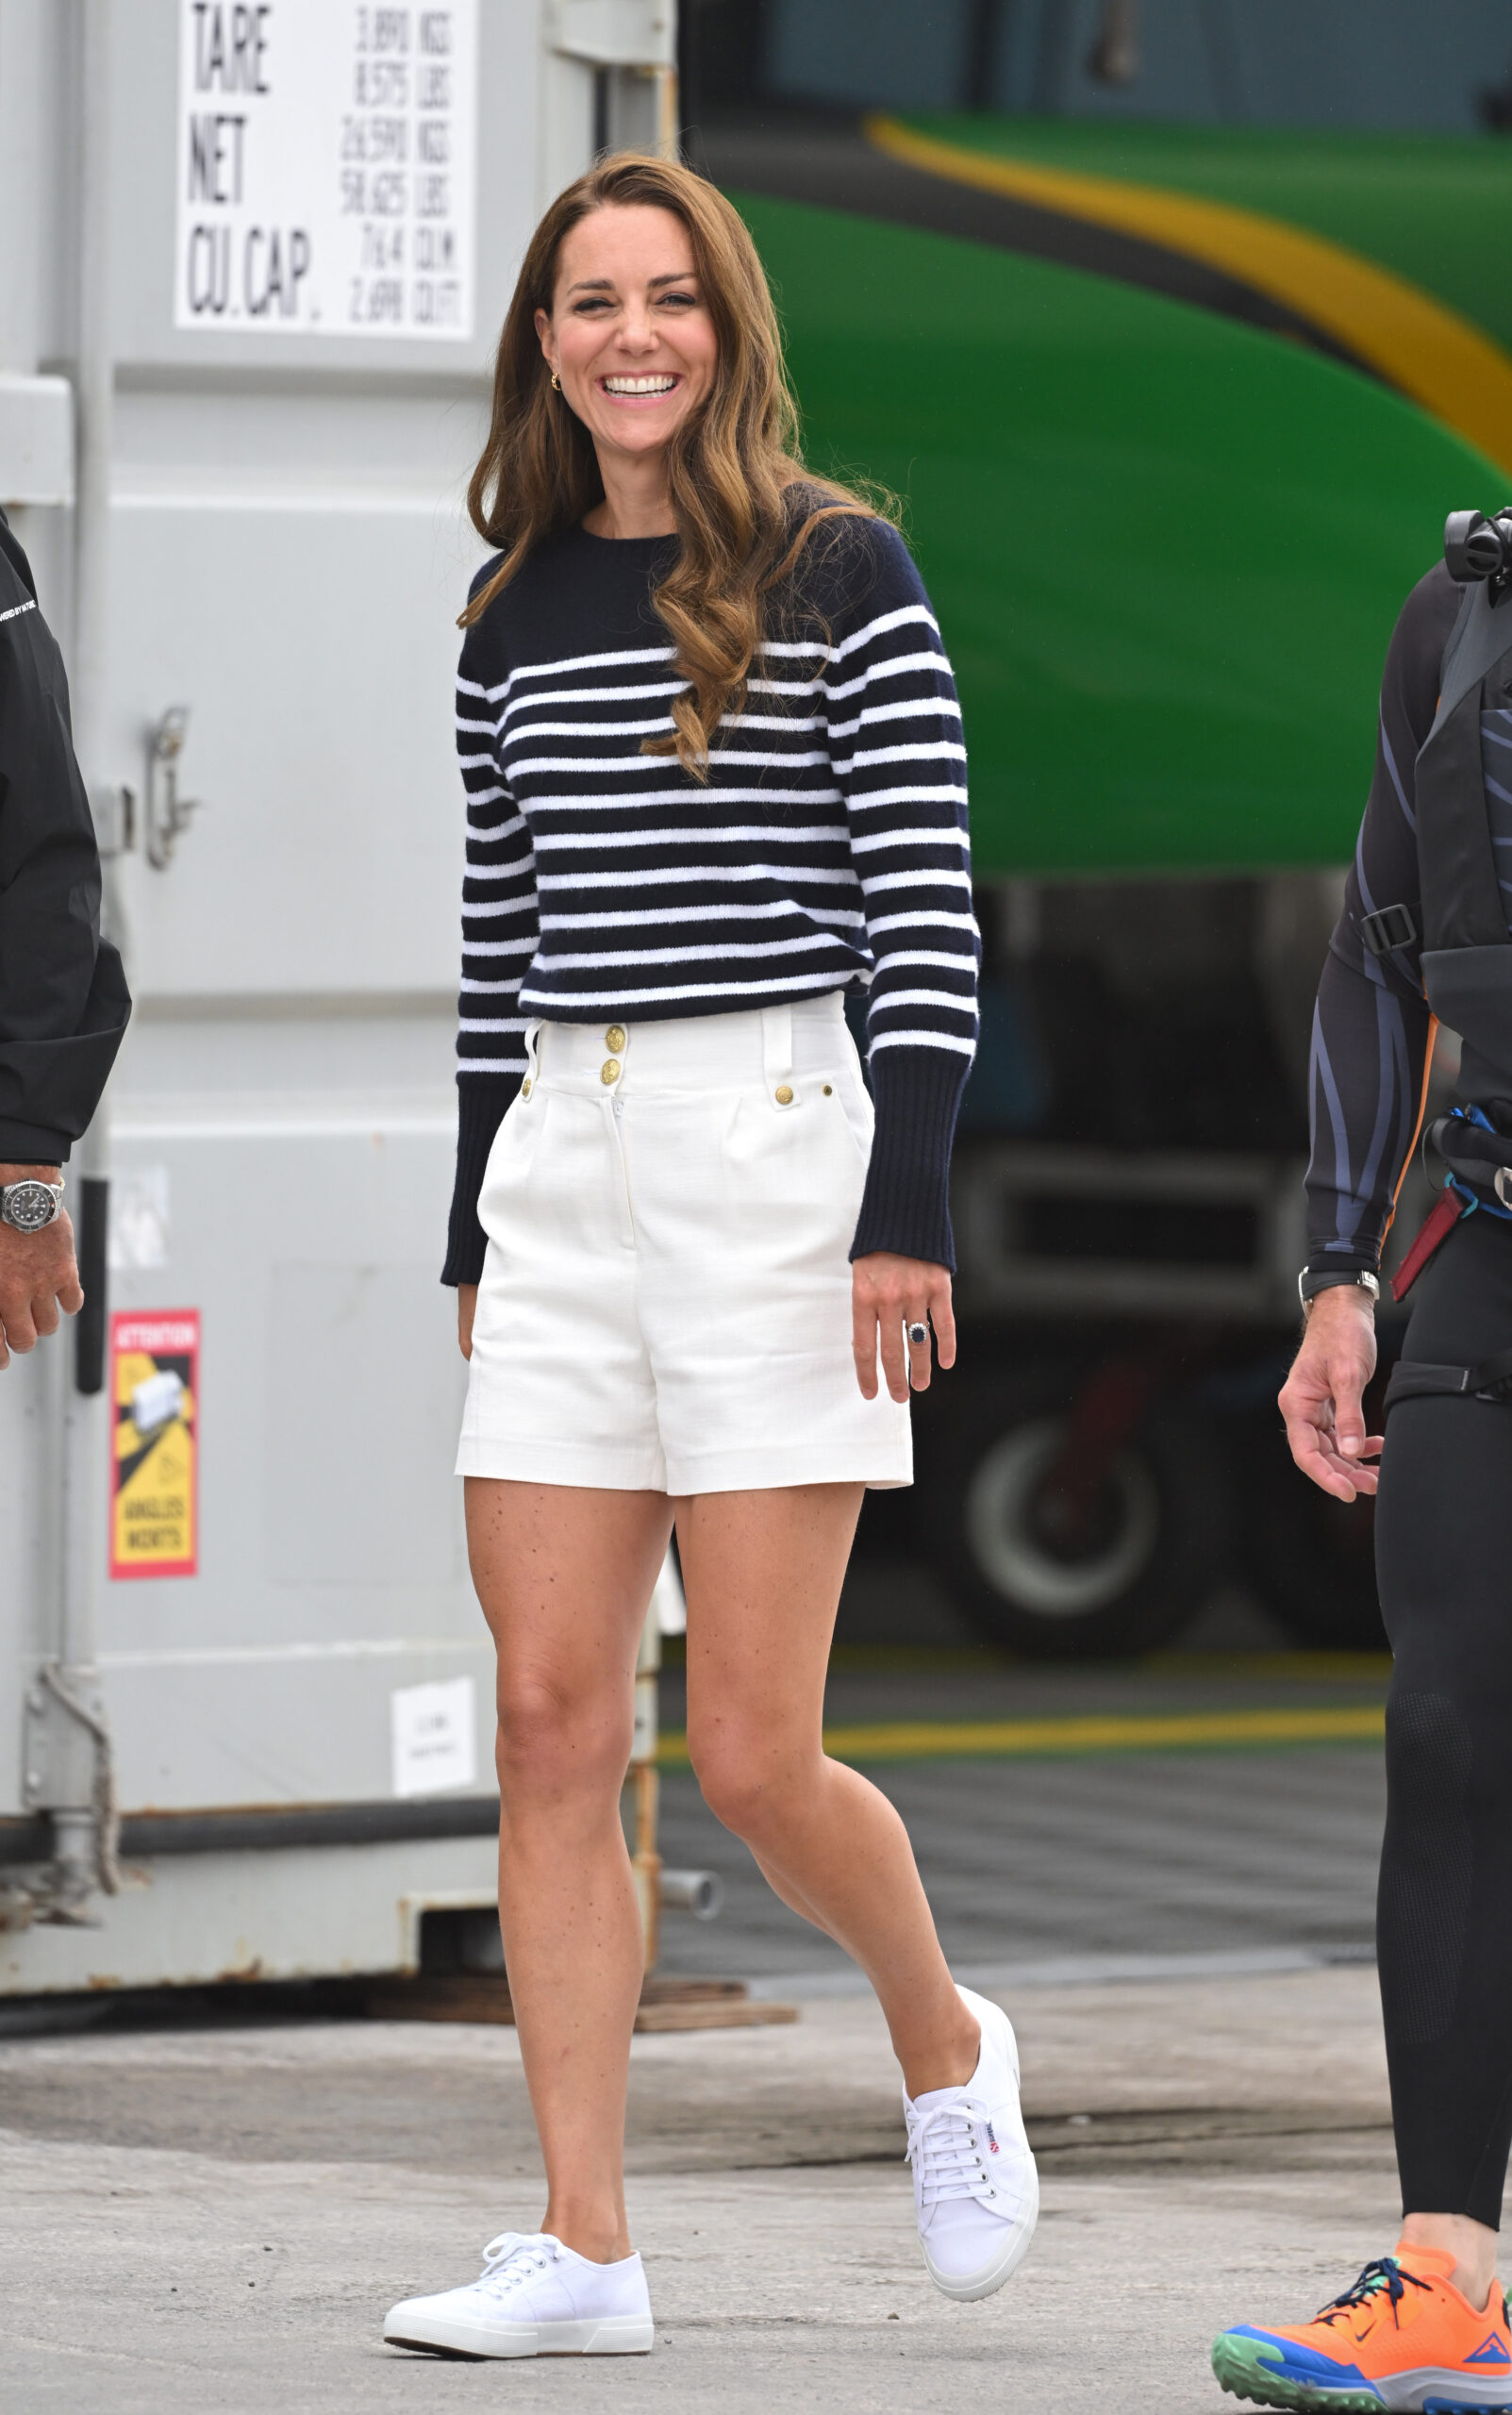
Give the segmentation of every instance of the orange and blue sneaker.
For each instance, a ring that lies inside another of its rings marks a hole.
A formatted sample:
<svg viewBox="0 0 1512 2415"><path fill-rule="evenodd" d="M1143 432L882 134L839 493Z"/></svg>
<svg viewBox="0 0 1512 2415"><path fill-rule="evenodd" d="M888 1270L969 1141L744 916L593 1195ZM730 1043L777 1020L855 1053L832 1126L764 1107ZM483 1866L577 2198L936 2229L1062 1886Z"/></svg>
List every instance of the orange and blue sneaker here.
<svg viewBox="0 0 1512 2415"><path fill-rule="evenodd" d="M1512 2415L1512 2349L1506 2299L1496 2282L1485 2308L1478 2313L1449 2277L1456 2261L1451 2253L1400 2244L1394 2255L1368 2264L1353 2286L1305 2324L1293 2328L1237 2325L1221 2334L1211 2351L1214 2373L1225 2391L1263 2407L1327 2415L1377 2415L1380 2409L1421 2415Z"/></svg>

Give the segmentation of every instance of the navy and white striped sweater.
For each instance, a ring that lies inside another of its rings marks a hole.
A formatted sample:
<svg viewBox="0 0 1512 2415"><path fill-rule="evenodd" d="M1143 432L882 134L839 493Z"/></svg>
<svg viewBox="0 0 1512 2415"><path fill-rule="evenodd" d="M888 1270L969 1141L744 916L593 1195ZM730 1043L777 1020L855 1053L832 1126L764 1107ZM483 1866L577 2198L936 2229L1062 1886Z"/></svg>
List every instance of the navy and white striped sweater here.
<svg viewBox="0 0 1512 2415"><path fill-rule="evenodd" d="M523 1075L526 1020L607 1024L743 1010L865 987L876 1135L853 1256L882 1248L953 1266L947 1173L957 1107L975 1044L978 938L972 902L961 721L951 671L927 598L904 541L887 523L843 519L816 531L740 714L720 731L705 785L641 741L672 729L673 646L649 599L676 539L606 541L576 527L544 542L466 637L459 664L457 730L468 817L458 1048L459 1137L445 1282L477 1281L485 1251L475 1208L492 1137Z"/></svg>

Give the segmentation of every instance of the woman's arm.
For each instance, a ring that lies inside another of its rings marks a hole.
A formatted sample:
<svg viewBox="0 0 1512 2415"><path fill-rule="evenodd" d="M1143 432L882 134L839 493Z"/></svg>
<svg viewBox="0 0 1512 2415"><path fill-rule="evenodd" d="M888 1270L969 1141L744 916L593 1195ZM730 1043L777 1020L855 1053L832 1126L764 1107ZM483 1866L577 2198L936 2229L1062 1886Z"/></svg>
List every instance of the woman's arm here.
<svg viewBox="0 0 1512 2415"><path fill-rule="evenodd" d="M468 632L458 677L457 721L458 753L467 802L467 831L462 908L462 968L457 1033L458 1142L447 1255L441 1280L475 1293L487 1241L477 1219L477 1202L493 1138L521 1084L525 1062L519 989L537 944L540 922L530 834L500 771L496 732L507 684L495 664L491 681L482 622Z"/></svg>
<svg viewBox="0 0 1512 2415"><path fill-rule="evenodd" d="M853 1257L882 1251L954 1268L948 1201L949 1160L958 1104L975 1047L979 936L972 909L964 743L953 675L927 597L904 542L887 524L868 524L876 575L838 625L823 682L831 761L842 794L874 969L868 1007L868 1058L877 1123Z"/></svg>
<svg viewBox="0 0 1512 2415"><path fill-rule="evenodd" d="M958 1106L975 1046L979 938L972 903L965 753L954 678L923 586L901 539L885 523L865 525L870 574L855 602L837 620L823 685L830 757L842 795L874 969L868 1008L869 1065L876 1128L853 1249L855 1337L858 1381L868 1398L875 1393L878 1332L889 1390L900 1400L929 1382L929 1343L904 1350L904 1324L934 1324L941 1365L955 1359L949 1281L955 1259L948 1194L950 1157Z"/></svg>

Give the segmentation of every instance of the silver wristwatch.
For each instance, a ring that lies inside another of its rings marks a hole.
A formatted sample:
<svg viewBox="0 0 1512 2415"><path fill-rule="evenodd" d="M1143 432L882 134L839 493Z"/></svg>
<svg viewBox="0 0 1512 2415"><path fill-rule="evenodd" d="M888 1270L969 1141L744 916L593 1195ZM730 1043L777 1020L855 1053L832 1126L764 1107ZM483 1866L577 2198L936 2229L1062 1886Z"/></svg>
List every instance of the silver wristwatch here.
<svg viewBox="0 0 1512 2415"><path fill-rule="evenodd" d="M1321 1291L1325 1289L1356 1288L1365 1291L1373 1304L1379 1301L1381 1288L1378 1276L1365 1270L1332 1276L1313 1274L1310 1281L1317 1288L1309 1288L1309 1271L1304 1268L1298 1277L1299 1297L1304 1322Z"/></svg>
<svg viewBox="0 0 1512 2415"><path fill-rule="evenodd" d="M0 1187L0 1222L24 1234L39 1231L62 1215L63 1181L50 1185L33 1177Z"/></svg>

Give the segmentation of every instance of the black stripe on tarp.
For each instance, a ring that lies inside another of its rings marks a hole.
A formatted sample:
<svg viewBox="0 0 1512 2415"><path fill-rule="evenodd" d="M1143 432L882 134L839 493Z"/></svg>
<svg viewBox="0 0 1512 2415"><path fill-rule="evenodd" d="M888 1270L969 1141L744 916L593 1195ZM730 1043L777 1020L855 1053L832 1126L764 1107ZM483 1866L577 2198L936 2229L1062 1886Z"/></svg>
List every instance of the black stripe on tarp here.
<svg viewBox="0 0 1512 2415"><path fill-rule="evenodd" d="M182 1855L374 1844L496 1835L499 1826L500 1800L491 1795L307 1806L251 1807L126 1815L121 1824L120 1854L126 1860ZM45 1816L0 1820L0 1865L39 1864L51 1857L51 1825Z"/></svg>
<svg viewBox="0 0 1512 2415"><path fill-rule="evenodd" d="M796 126L789 128L719 124L691 131L688 139L691 163L731 195L748 192L963 239L1133 285L1299 343L1383 384L1378 368L1310 321L1232 275L1177 251L1043 207L934 175L878 151L856 127Z"/></svg>

